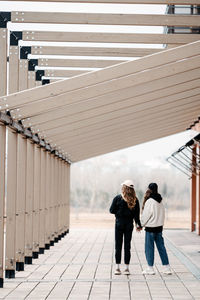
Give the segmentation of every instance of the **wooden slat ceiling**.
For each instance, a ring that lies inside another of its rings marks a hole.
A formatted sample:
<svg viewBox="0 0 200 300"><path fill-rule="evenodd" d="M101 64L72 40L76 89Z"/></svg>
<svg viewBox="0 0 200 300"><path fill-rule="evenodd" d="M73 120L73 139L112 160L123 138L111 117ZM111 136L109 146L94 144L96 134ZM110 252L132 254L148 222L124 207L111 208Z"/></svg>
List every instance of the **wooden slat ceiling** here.
<svg viewBox="0 0 200 300"><path fill-rule="evenodd" d="M40 137L44 137L53 145L59 147L69 155L72 161L77 161L154 139L185 130L199 116L200 106L200 40L193 43L146 56L134 61L124 62L120 64L65 80L0 98L1 110L9 109L13 117L18 120L22 118L24 126L31 127L34 132L39 132Z"/></svg>
<svg viewBox="0 0 200 300"><path fill-rule="evenodd" d="M186 5L200 5L200 1L198 0L123 0L125 1L119 0L77 0L33 0L31 1L44 2L54 2L73 3L100 3L119 4L161 4L165 5L169 4ZM25 2L31 0L24 0ZM4 0L7 1L11 1L9 0ZM19 1L17 0L12 0L15 1Z"/></svg>

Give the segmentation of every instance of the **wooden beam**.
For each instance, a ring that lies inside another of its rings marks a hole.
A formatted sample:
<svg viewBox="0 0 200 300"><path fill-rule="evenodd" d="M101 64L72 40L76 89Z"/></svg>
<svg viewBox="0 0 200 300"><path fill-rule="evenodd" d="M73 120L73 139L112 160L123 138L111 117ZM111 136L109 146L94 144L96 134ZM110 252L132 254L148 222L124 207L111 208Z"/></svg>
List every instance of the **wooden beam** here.
<svg viewBox="0 0 200 300"><path fill-rule="evenodd" d="M26 127L42 124L48 122L49 126L53 120L64 118L71 122L76 120L76 115L74 114L79 114L78 118L81 120L81 117L80 113L86 112L85 118L86 116L87 118L89 110L93 108L97 108L101 109L101 106L107 106L110 104L114 103L115 107L111 109L115 111L120 104L119 102L123 100L122 105L127 107L133 105L141 104L154 99L161 99L166 96L175 95L175 94L193 89L198 88L200 83L200 79L196 79L200 76L200 69L196 69L187 72L187 77L186 73L182 73L171 76L164 78L159 79L152 82L147 82L144 87L142 84L127 89L122 92L117 91L110 94L105 97L104 95L100 97L89 99L86 101L74 103L73 106L67 107L63 107L35 116L34 116L29 119L24 119L22 124ZM82 118L84 118L83 114Z"/></svg>
<svg viewBox="0 0 200 300"><path fill-rule="evenodd" d="M28 87L28 61L25 59L19 59L19 86L18 90L21 91L26 90Z"/></svg>
<svg viewBox="0 0 200 300"><path fill-rule="evenodd" d="M8 90L9 94L11 94L19 91L19 66L18 62L19 58L19 47L17 46L10 46L9 49L9 75Z"/></svg>
<svg viewBox="0 0 200 300"><path fill-rule="evenodd" d="M4 225L5 205L5 162L6 142L6 126L0 123L0 192L0 241L0 286L3 287L4 273L4 242L5 244L4 235L4 229L5 223Z"/></svg>
<svg viewBox="0 0 200 300"><path fill-rule="evenodd" d="M86 71L76 70L65 70L47 69L49 70L44 70L45 72L45 76L50 77L71 77L83 74L85 74L92 71L87 70L89 71L84 70Z"/></svg>
<svg viewBox="0 0 200 300"><path fill-rule="evenodd" d="M163 137L180 132L184 130L189 123L185 121L185 122L175 125L176 124L169 125L166 129L166 126L159 128L161 129L153 130L151 127L149 131L148 129L144 129L142 135L139 131L137 136L133 136L130 133L129 136L120 136L115 139L102 141L102 138L96 143L89 143L89 142L85 145L80 145L77 149L77 147L70 151L69 148L70 157L73 162L103 154L115 151L124 148L129 147L159 138Z"/></svg>
<svg viewBox="0 0 200 300"><path fill-rule="evenodd" d="M84 24L107 25L120 25L153 26L173 26L194 27L198 27L200 23L200 16L196 15L172 15L130 14L95 13L68 13L46 12L30 12L12 11L11 14L11 22L16 23L45 23L68 24Z"/></svg>
<svg viewBox="0 0 200 300"><path fill-rule="evenodd" d="M134 43L157 44L184 44L193 42L199 40L199 34L160 34L128 33L116 33L94 32L74 32L38 31L23 31L23 41L37 41L60 42L81 42L104 43Z"/></svg>
<svg viewBox="0 0 200 300"><path fill-rule="evenodd" d="M124 0L126 1L118 0L89 0L54 0L34 0L32 1L43 2L53 2L72 3L96 3L123 4L157 4L168 5L172 4L181 5L200 5L200 1L198 0ZM12 0L15 1L19 1L17 0ZM30 1L28 0L23 0L26 1ZM10 0L6 0L4 1L8 1Z"/></svg>
<svg viewBox="0 0 200 300"><path fill-rule="evenodd" d="M81 135L77 134L70 136L65 139L61 139L58 145L67 149L73 148L75 146L79 146L83 143L85 143L92 140L94 144L99 139L108 137L112 140L117 133L123 135L131 132L133 136L139 131L140 127L139 126L139 122L142 118L147 125L148 123L148 127L154 127L156 131L157 126L162 126L163 122L164 114L165 113L161 112L161 116L156 119L152 120L152 119L144 115L144 117L139 119L134 120L129 120L126 122L120 122L116 124L109 126L103 126L103 124L101 129L92 130ZM173 122L177 124L183 120L187 120L189 121L197 116L196 110L200 105L200 101L195 107L195 109L193 109L187 113L184 113L183 110L172 115L172 110L166 111L166 116L169 120L170 126ZM153 113L152 116L154 118Z"/></svg>
<svg viewBox="0 0 200 300"><path fill-rule="evenodd" d="M6 104L11 106L11 108L18 107L24 104L48 98L50 99L55 96L62 93L63 94L73 90L79 89L81 94L83 89L94 86L101 83L108 81L114 82L118 78L122 78L129 75L142 71L156 67L161 66L183 59L197 55L199 55L200 51L200 42L194 42L194 43L186 45L171 49L152 55L140 59L119 64L99 71L93 72L74 78L66 80L60 81L50 85L46 85L40 88L30 90L21 92L17 94L12 95L5 97L0 97L0 105L4 110Z"/></svg>
<svg viewBox="0 0 200 300"><path fill-rule="evenodd" d="M125 48L97 47L79 47L65 46L67 47L59 46L34 46L33 45L31 54L34 55L61 55L82 56L95 56L126 57L140 57L163 51L163 49L151 48Z"/></svg>
<svg viewBox="0 0 200 300"><path fill-rule="evenodd" d="M1 72L0 89L0 96L3 96L7 94L7 28L0 28L0 68Z"/></svg>
<svg viewBox="0 0 200 300"><path fill-rule="evenodd" d="M43 58L39 58L38 61L38 66L51 67L79 67L98 68L103 68L117 64L127 61L125 60L105 60L101 59L97 60L93 59L54 59ZM129 60L131 59L126 59Z"/></svg>
<svg viewBox="0 0 200 300"><path fill-rule="evenodd" d="M52 109L78 102L79 101L84 101L99 96L103 95L108 97L108 93L119 90L127 89L127 88L135 86L149 82L152 82L157 79L164 78L193 69L199 68L200 64L200 57L196 56L189 59L178 61L174 63L152 69L150 69L145 72L140 72L111 81L91 87L86 89L74 91L66 94L62 94L56 97L56 102L54 97L46 99L37 103L31 103L23 107L21 107L19 111L15 110L11 112L13 116L17 117L17 113L22 118L30 117ZM94 74L97 72L92 72L88 74ZM52 84L52 88L53 87L56 83Z"/></svg>

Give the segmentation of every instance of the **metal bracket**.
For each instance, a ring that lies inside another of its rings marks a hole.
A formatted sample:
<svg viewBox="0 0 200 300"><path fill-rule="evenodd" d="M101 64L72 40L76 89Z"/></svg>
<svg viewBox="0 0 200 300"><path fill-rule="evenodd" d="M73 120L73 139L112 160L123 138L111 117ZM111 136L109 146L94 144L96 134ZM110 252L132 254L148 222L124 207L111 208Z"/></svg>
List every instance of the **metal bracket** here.
<svg viewBox="0 0 200 300"><path fill-rule="evenodd" d="M20 48L20 59L27 59L28 58L28 54L31 54L31 47L27 46L23 46L21 47Z"/></svg>
<svg viewBox="0 0 200 300"><path fill-rule="evenodd" d="M37 70L35 74L36 74L35 77L36 82L37 81L41 81L42 79L42 75L43 77L45 73L44 70Z"/></svg>
<svg viewBox="0 0 200 300"><path fill-rule="evenodd" d="M22 32L20 31L11 31L10 34L10 46L18 46L19 41L22 40Z"/></svg>
<svg viewBox="0 0 200 300"><path fill-rule="evenodd" d="M43 79L42 81L42 85L50 84L50 80L48 79Z"/></svg>
<svg viewBox="0 0 200 300"><path fill-rule="evenodd" d="M32 134L32 138L35 143L39 144L40 142L40 138L39 140L38 134L34 134L33 136Z"/></svg>
<svg viewBox="0 0 200 300"><path fill-rule="evenodd" d="M28 71L35 71L35 68L38 64L38 59L31 59L29 60L28 61Z"/></svg>
<svg viewBox="0 0 200 300"><path fill-rule="evenodd" d="M6 125L10 125L12 123L12 119L10 115L7 113L0 112L0 121Z"/></svg>
<svg viewBox="0 0 200 300"><path fill-rule="evenodd" d="M0 28L7 28L7 22L11 21L11 12L0 12Z"/></svg>

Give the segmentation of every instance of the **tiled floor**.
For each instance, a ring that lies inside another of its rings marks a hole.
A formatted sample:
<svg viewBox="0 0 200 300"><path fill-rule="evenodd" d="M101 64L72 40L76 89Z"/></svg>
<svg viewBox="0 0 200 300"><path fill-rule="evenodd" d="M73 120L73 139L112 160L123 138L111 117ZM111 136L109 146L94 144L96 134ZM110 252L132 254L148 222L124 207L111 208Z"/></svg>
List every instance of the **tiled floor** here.
<svg viewBox="0 0 200 300"><path fill-rule="evenodd" d="M25 271L16 273L16 279L6 279L4 288L0 290L0 299L11 299L15 300L28 299L50 299L59 300L63 299L74 300L104 300L111 299L115 300L138 299L144 300L149 299L161 300L166 299L180 299L178 300L200 299L200 282L187 268L169 248L168 253L173 273L172 275L163 275L159 257L156 252L156 274L146 276L142 275L142 270L146 265L144 253L144 233L138 233L134 232L132 244L132 255L130 268L131 276L122 275L118 276L114 275L114 230L106 229L101 230L97 229L90 230L86 229L73 229L68 235L38 258L33 260L33 265L25 265Z"/></svg>

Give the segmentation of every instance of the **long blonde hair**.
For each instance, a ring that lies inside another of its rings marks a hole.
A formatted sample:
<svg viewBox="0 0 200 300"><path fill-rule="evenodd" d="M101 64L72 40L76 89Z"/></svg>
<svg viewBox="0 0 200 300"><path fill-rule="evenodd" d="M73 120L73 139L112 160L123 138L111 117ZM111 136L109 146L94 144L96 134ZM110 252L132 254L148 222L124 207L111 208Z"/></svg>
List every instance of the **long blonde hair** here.
<svg viewBox="0 0 200 300"><path fill-rule="evenodd" d="M143 202L142 206L142 210L143 210L146 202L150 197L152 192L150 189L147 189L146 193L145 193Z"/></svg>
<svg viewBox="0 0 200 300"><path fill-rule="evenodd" d="M123 198L127 203L129 209L133 209L135 207L137 198L136 195L135 191L133 187L125 186L127 185L122 185L122 196Z"/></svg>

